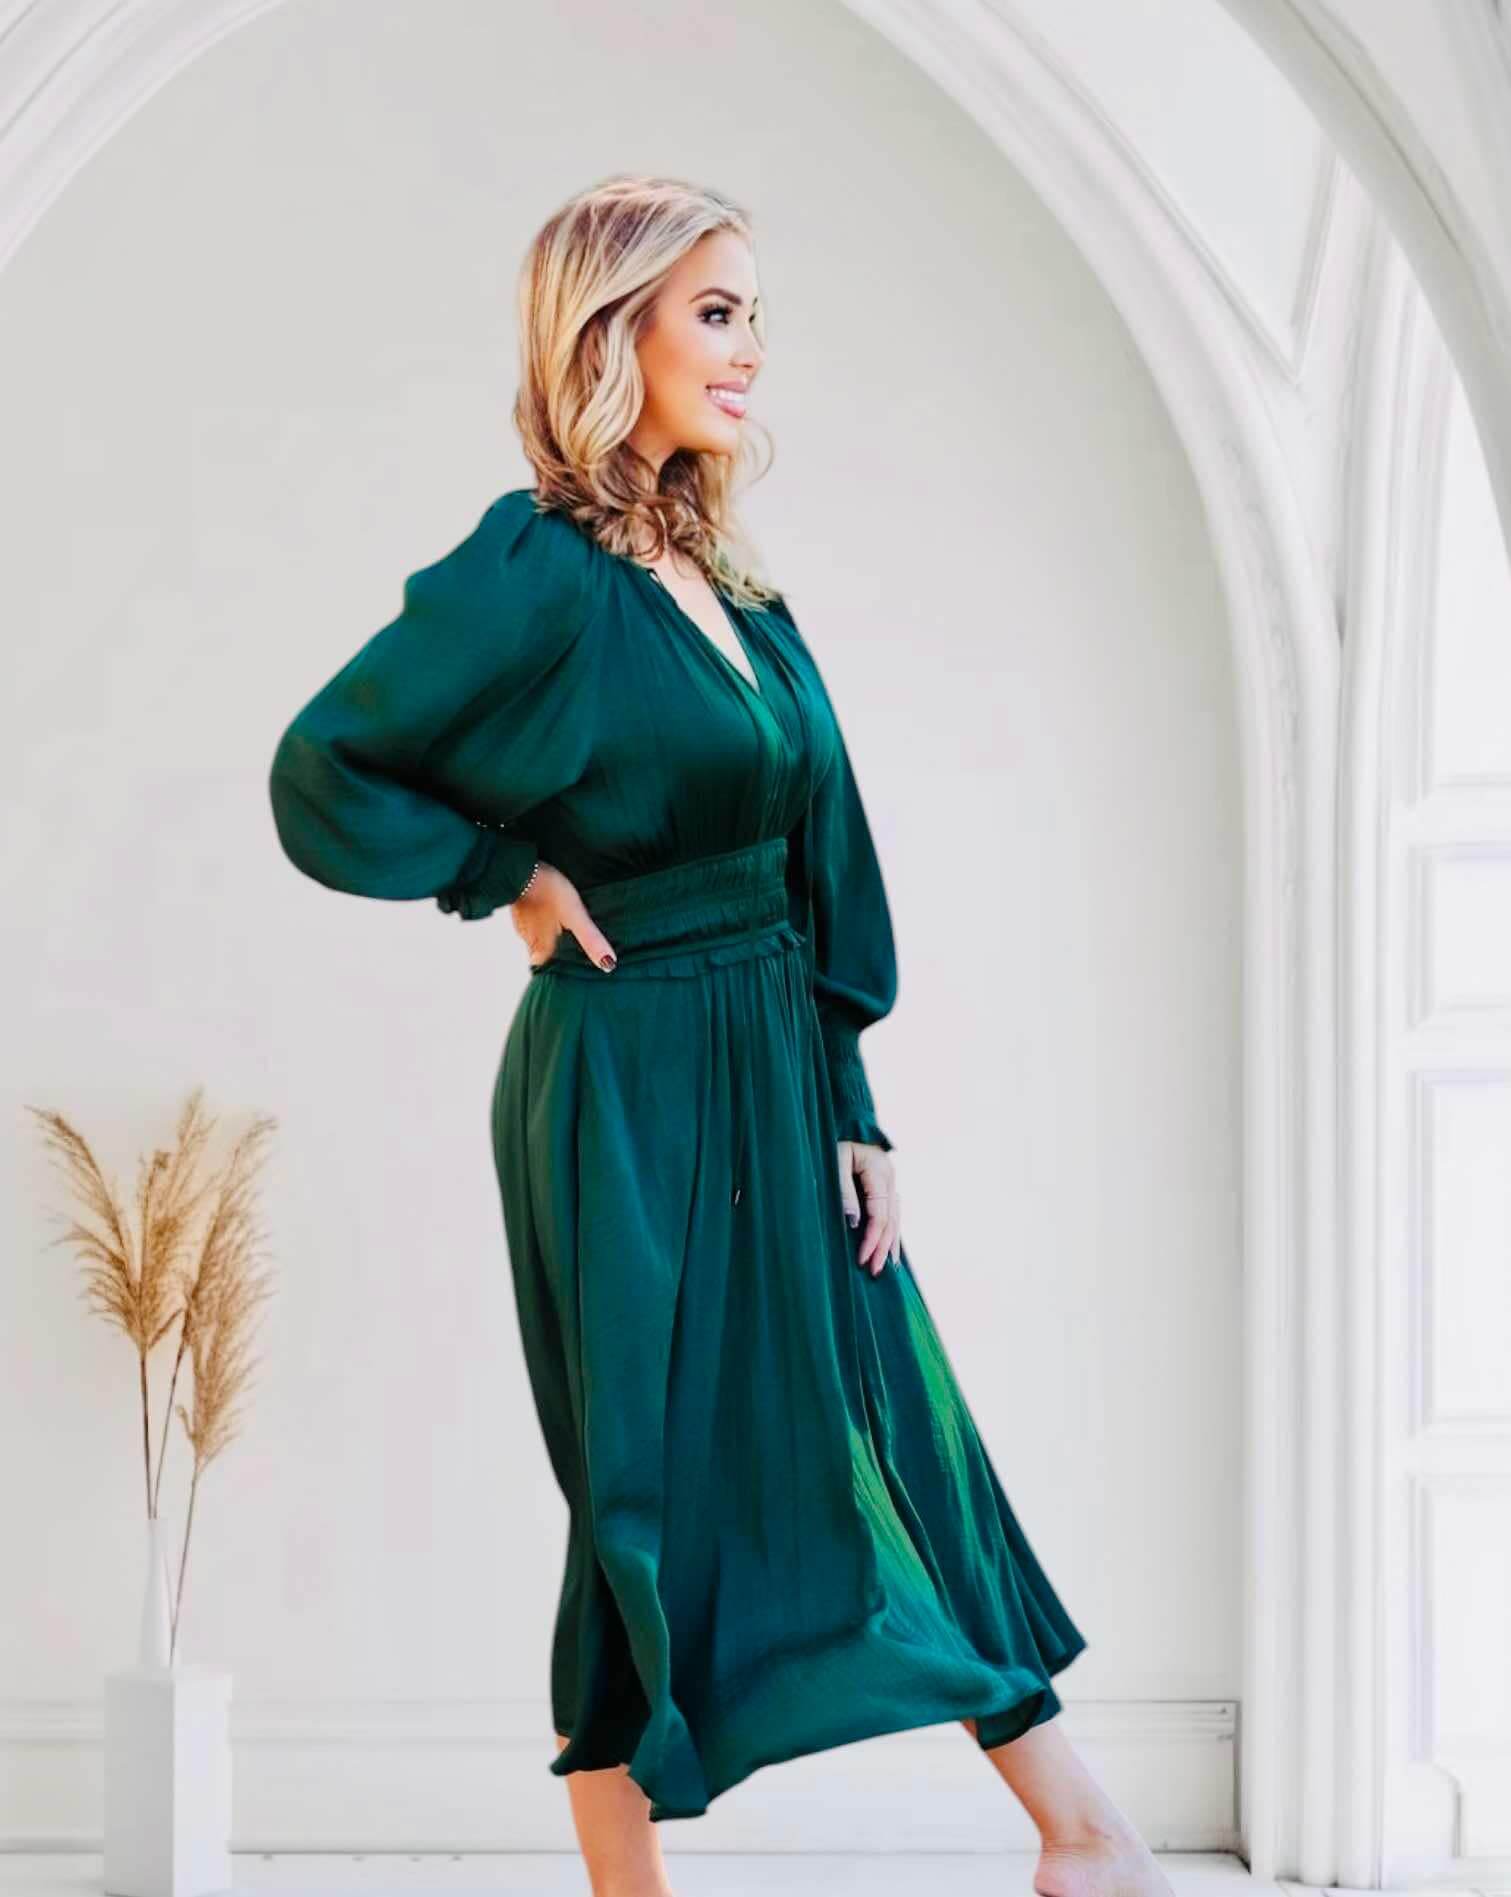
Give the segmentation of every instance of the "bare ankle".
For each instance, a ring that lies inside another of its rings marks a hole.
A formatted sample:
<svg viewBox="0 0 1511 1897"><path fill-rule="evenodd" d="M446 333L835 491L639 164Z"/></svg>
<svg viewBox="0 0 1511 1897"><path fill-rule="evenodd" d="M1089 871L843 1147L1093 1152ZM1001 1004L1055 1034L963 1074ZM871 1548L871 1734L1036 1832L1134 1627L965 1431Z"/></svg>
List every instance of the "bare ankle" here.
<svg viewBox="0 0 1511 1897"><path fill-rule="evenodd" d="M1041 1832L1041 1846L1048 1851L1076 1851L1100 1853L1114 1851L1139 1838L1136 1830L1118 1811L1101 1808L1068 1814L1063 1821L1056 1821Z"/></svg>

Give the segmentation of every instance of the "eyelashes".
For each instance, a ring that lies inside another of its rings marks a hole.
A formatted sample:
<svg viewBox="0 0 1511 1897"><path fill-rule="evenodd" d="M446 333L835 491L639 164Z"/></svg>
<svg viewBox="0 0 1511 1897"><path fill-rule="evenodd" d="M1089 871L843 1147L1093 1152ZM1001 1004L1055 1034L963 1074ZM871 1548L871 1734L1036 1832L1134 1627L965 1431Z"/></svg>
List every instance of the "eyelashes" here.
<svg viewBox="0 0 1511 1897"><path fill-rule="evenodd" d="M716 326L727 328L731 326L729 319L735 315L735 306L725 302L703 307L699 312L699 320L704 321L716 315L727 319ZM752 317L752 333L759 347L764 351L766 344L763 315L758 314Z"/></svg>

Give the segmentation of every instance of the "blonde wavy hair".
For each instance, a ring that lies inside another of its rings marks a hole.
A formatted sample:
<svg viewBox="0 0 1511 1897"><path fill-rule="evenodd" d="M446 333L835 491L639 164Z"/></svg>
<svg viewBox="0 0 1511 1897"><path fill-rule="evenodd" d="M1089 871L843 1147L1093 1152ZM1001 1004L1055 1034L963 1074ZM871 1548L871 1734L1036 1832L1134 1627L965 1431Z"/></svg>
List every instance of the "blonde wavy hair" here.
<svg viewBox="0 0 1511 1897"><path fill-rule="evenodd" d="M767 454L757 467L747 449L755 423L747 420L736 457L678 449L656 470L626 439L640 414L645 393L635 348L668 272L694 243L710 232L728 229L751 241L751 218L745 210L712 189L668 178L620 173L572 197L540 228L527 253L519 278L520 380L512 416L535 475L538 508L564 510L611 553L659 558L671 546L685 555L727 596L742 605L764 605L779 593L763 579L734 507L736 488L767 473L772 462L770 436L760 428Z"/></svg>

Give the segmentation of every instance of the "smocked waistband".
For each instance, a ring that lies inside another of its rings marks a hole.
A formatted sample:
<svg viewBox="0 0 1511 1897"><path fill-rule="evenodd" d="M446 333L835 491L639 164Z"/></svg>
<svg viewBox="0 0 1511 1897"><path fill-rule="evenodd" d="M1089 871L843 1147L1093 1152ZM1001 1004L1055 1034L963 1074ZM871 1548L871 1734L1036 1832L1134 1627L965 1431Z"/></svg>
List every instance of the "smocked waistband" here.
<svg viewBox="0 0 1511 1897"><path fill-rule="evenodd" d="M614 948L618 963L611 975L595 967L572 933L563 929L552 957L531 969L531 976L551 973L586 975L605 981L631 974L699 974L711 967L800 946L802 939L790 920L787 884L787 839L779 836L715 854L686 860L639 874L578 888L587 910Z"/></svg>

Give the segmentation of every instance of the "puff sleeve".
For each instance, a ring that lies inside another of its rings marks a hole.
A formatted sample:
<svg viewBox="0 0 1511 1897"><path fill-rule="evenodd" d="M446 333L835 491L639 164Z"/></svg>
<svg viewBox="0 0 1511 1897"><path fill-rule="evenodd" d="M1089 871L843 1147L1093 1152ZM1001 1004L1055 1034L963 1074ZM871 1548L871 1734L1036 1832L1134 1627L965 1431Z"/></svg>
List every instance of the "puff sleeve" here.
<svg viewBox="0 0 1511 1897"><path fill-rule="evenodd" d="M478 920L517 899L537 860L535 840L505 827L577 779L586 765L588 719L570 701L582 666L576 662L592 609L592 545L570 521L538 513L528 488L495 500L469 535L446 555L406 578L399 615L373 635L294 717L276 746L268 782L275 825L284 852L302 873L336 891L389 900L433 898L443 912Z"/></svg>
<svg viewBox="0 0 1511 1897"><path fill-rule="evenodd" d="M838 1138L892 1149L892 1142L877 1122L874 1102L859 1045L860 1032L889 1014L898 994L895 940L886 892L868 821L842 734L835 723L837 755L816 787L809 813L813 984Z"/></svg>

